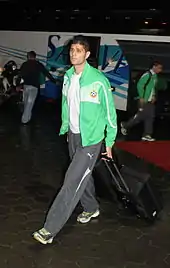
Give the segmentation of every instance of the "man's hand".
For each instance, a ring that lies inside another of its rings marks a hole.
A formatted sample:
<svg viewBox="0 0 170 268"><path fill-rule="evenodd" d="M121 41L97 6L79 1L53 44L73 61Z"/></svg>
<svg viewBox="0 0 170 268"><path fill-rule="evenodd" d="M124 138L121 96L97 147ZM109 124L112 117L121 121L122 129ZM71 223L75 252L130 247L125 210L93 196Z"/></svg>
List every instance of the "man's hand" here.
<svg viewBox="0 0 170 268"><path fill-rule="evenodd" d="M142 111L143 109L144 103L145 105L145 101L142 97L140 100L139 98L139 111Z"/></svg>
<svg viewBox="0 0 170 268"><path fill-rule="evenodd" d="M106 149L107 157L112 159L112 147L106 147Z"/></svg>
<svg viewBox="0 0 170 268"><path fill-rule="evenodd" d="M145 99L141 98L139 101L141 106L142 106L142 108L145 103Z"/></svg>
<svg viewBox="0 0 170 268"><path fill-rule="evenodd" d="M154 104L156 102L156 98L157 97L153 96L151 102L152 103Z"/></svg>
<svg viewBox="0 0 170 268"><path fill-rule="evenodd" d="M106 152L101 154L104 156L106 156L111 159L113 158L112 153L112 147L106 147Z"/></svg>

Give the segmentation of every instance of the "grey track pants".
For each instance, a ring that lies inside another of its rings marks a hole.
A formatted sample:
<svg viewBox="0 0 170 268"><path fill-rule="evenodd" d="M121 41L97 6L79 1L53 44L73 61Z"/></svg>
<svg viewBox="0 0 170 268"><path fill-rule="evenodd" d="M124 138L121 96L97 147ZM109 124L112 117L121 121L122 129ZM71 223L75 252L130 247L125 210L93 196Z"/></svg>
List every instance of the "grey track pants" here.
<svg viewBox="0 0 170 268"><path fill-rule="evenodd" d="M152 135L153 131L153 124L155 113L155 105L151 103L146 103L144 106L142 111L138 111L138 113L128 121L124 123L124 127L127 129L129 129L135 125L141 122L142 120L144 123L144 136L147 135Z"/></svg>
<svg viewBox="0 0 170 268"><path fill-rule="evenodd" d="M82 205L85 206L84 209L90 209L92 213L98 208L98 204L94 196L94 187L93 180L91 174L101 150L101 146L102 142L92 146L82 147L80 135L78 134L69 133L69 152L72 159L71 163L66 173L64 183L60 191L56 197L48 213L44 227L54 236L58 233L69 218L81 198Z"/></svg>
<svg viewBox="0 0 170 268"><path fill-rule="evenodd" d="M23 122L21 123L26 123L30 121L32 115L32 111L38 92L38 88L35 87L30 85L25 85L24 88L23 94L24 110L21 121Z"/></svg>

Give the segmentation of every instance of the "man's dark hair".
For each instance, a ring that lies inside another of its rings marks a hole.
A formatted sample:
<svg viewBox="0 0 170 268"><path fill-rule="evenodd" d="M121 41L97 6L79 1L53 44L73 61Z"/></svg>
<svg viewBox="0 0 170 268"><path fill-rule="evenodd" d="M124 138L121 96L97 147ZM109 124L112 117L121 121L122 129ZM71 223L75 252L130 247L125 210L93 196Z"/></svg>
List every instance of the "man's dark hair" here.
<svg viewBox="0 0 170 268"><path fill-rule="evenodd" d="M81 35L77 35L73 37L71 44L79 44L83 46L86 52L89 51L90 51L90 46L88 41L85 36Z"/></svg>
<svg viewBox="0 0 170 268"><path fill-rule="evenodd" d="M150 68L153 68L155 66L162 65L162 63L158 61L153 61L151 65L150 64Z"/></svg>
<svg viewBox="0 0 170 268"><path fill-rule="evenodd" d="M36 58L36 52L34 51L30 51L27 53L27 57L32 58Z"/></svg>

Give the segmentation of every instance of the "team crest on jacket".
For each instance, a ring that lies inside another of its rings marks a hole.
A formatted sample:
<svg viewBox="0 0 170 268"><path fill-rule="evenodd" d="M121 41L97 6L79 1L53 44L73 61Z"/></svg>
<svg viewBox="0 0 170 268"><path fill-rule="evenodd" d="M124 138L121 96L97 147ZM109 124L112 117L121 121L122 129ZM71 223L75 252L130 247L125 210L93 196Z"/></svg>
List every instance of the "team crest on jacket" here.
<svg viewBox="0 0 170 268"><path fill-rule="evenodd" d="M90 92L90 96L93 98L95 98L97 96L97 92L94 90Z"/></svg>

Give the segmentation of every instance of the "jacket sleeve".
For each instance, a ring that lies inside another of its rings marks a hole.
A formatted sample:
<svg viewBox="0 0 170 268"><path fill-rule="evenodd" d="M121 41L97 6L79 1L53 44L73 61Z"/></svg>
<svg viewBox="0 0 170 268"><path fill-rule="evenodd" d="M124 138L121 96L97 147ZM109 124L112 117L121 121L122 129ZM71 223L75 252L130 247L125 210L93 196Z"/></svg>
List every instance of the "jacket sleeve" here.
<svg viewBox="0 0 170 268"><path fill-rule="evenodd" d="M144 87L147 82L149 78L149 73L146 73L142 75L137 84L137 87L139 98L144 98Z"/></svg>
<svg viewBox="0 0 170 268"><path fill-rule="evenodd" d="M103 103L106 122L106 131L105 142L107 147L112 147L114 144L116 138L117 132L117 116L114 101L113 95L109 81L106 79L105 83L102 85L103 99Z"/></svg>
<svg viewBox="0 0 170 268"><path fill-rule="evenodd" d="M65 87L64 84L66 83L63 83L62 94L62 107L61 116L62 122L59 135L63 135L68 132L69 119L68 118L68 109L67 100Z"/></svg>
<svg viewBox="0 0 170 268"><path fill-rule="evenodd" d="M51 82L56 83L56 80L54 78L50 73L45 67L44 65L39 62L38 62L41 73L43 73L44 76L48 77L48 78Z"/></svg>

